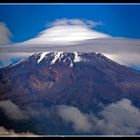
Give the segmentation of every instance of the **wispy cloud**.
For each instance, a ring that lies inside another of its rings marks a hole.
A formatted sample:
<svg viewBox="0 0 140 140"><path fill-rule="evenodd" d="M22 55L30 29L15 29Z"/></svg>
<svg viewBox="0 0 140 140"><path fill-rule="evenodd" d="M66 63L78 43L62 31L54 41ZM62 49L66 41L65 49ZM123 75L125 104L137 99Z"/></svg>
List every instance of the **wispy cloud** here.
<svg viewBox="0 0 140 140"><path fill-rule="evenodd" d="M73 19L61 18L63 19L58 19L53 22L52 22L49 24L47 25L51 27L54 26L59 26L72 25L76 25L80 26L89 27L89 28L94 27L99 25L103 25L103 23L101 22L96 22L91 20L83 19Z"/></svg>
<svg viewBox="0 0 140 140"><path fill-rule="evenodd" d="M19 52L13 51L9 51L7 52L1 52L0 55L0 63L1 63L0 67L4 67L14 63L22 59L31 55L32 54L34 53L26 52L21 52L23 51ZM8 49L12 49L13 50L11 47ZM19 46L18 48L20 49Z"/></svg>
<svg viewBox="0 0 140 140"><path fill-rule="evenodd" d="M69 122L73 124L73 129L74 127L75 131L84 132L89 132L91 130L92 126L87 117L86 114L82 113L78 108L72 106L60 105L62 106L57 106L58 110L58 114L67 122Z"/></svg>
<svg viewBox="0 0 140 140"><path fill-rule="evenodd" d="M133 135L140 134L140 109L133 105L132 101L128 99L124 99L117 101L106 106L102 104L102 110L95 115L90 109L90 113L88 113L83 112L78 108L73 106L63 105L59 105L51 107L46 108L42 107L36 110L34 109L36 108L26 108L26 112L21 109L11 101L10 100L6 101L0 101L0 108L4 110L4 112L9 119L21 121L27 118L30 118L28 122L29 123L30 123L30 119L36 119L36 123L40 119L46 122L45 120L47 120L51 122L52 116L56 116L52 118L54 118L58 121L58 116L62 118L63 119L62 123L60 120L60 125L65 125L61 123L71 124L75 132L81 134L91 134L112 135ZM7 130L3 127L0 127L0 134L14 134L16 133L13 128L13 130ZM38 131L42 125L37 123L38 129L37 127ZM25 134L28 132L26 131L22 133L20 134ZM47 126L47 122L46 125L46 130L50 125ZM52 127L56 127L54 123ZM57 129L60 127L56 128Z"/></svg>
<svg viewBox="0 0 140 140"><path fill-rule="evenodd" d="M7 117L10 119L15 120L21 120L28 119L28 116L27 116L25 111L22 110L15 104L10 100L3 100L5 101L0 101L0 109L2 109Z"/></svg>
<svg viewBox="0 0 140 140"><path fill-rule="evenodd" d="M0 45L10 44L9 43L11 42L10 38L12 34L11 33L10 31L4 22L0 22Z"/></svg>
<svg viewBox="0 0 140 140"><path fill-rule="evenodd" d="M33 137L38 136L34 134L29 132L24 132L18 133L14 131L16 130L11 129L9 130L5 128L2 126L0 126L0 136L5 136L16 137L20 136L29 137Z"/></svg>
<svg viewBox="0 0 140 140"><path fill-rule="evenodd" d="M94 127L93 128L94 131L98 131L103 134L109 134L123 135L127 134L128 135L140 133L140 119L139 121L140 114L140 110L133 105L132 105L131 101L127 99L124 99L115 103L113 103L108 106L101 112L100 111L100 115L102 115L103 119L98 119L96 118Z"/></svg>
<svg viewBox="0 0 140 140"><path fill-rule="evenodd" d="M91 113L91 114L84 113L77 108L72 106L68 106L64 105L58 106L58 113L65 121L73 124L73 127L75 131L84 132L88 132L91 134L111 135L132 135L139 134L140 132L140 123L139 119L140 115L140 110L132 104L132 102L128 99L123 99L121 100L116 102L108 105L109 106L104 106L103 110L98 113L98 116ZM100 119L99 117L100 115Z"/></svg>

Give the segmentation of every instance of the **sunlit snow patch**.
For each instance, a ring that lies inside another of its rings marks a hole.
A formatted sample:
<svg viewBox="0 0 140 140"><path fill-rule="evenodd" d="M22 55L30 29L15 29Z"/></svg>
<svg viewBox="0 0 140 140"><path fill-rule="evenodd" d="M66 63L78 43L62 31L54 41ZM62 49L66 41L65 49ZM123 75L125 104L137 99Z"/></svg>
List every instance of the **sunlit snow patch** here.
<svg viewBox="0 0 140 140"><path fill-rule="evenodd" d="M62 56L60 55L64 53L62 52L55 52L54 55L55 56L51 63L52 64L53 64L57 61L56 60L61 58ZM61 57L60 58L60 56L61 56Z"/></svg>
<svg viewBox="0 0 140 140"><path fill-rule="evenodd" d="M51 52L43 52L41 55L39 60L38 61L39 64L47 54Z"/></svg>
<svg viewBox="0 0 140 140"><path fill-rule="evenodd" d="M74 52L74 57L75 55L73 62L78 62L82 61L82 59L78 54L78 52Z"/></svg>

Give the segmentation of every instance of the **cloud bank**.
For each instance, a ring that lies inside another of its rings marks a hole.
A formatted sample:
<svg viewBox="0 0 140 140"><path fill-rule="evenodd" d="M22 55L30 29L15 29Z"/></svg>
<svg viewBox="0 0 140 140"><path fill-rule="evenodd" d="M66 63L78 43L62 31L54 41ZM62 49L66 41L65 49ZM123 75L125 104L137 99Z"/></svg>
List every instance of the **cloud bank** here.
<svg viewBox="0 0 140 140"><path fill-rule="evenodd" d="M132 104L130 100L126 99L122 99L122 100L115 103L113 103L104 108L98 115L102 118L101 119L93 114L88 114L81 112L78 108L70 106L64 106L66 105L59 106L58 110L58 114L67 122L69 122L73 123L73 127L75 131L84 132L88 132L92 134L111 135L134 135L140 133L140 119L139 121L140 114L140 110L134 106Z"/></svg>
<svg viewBox="0 0 140 140"><path fill-rule="evenodd" d="M113 103L105 108L105 109L99 114L103 116L103 119L98 119L97 118L95 128L94 126L93 130L97 129L97 131L99 131L104 134L123 135L128 135L140 133L140 119L139 121L140 114L140 110L134 106L132 105L131 101L127 99L124 99L118 102L114 103Z"/></svg>
<svg viewBox="0 0 140 140"><path fill-rule="evenodd" d="M28 118L37 119L36 122L41 119L43 119L41 122L44 120L45 123L45 119L51 122L52 116L56 116L56 121L58 116L63 119L64 123L72 125L73 130L77 133L79 134L104 135L133 135L140 134L140 119L139 121L140 115L140 109L136 107L132 104L131 100L125 98L121 100L110 104L106 106L103 105L103 109L95 115L91 109L91 113L86 113L82 112L79 108L73 106L63 105L58 105L53 108L42 108L38 110L34 110L33 108L28 109L28 107L26 111L24 111L21 109L11 101L10 100L4 101L0 101L0 108L3 109L7 117L13 120L17 120L21 121ZM5 128L1 127L0 128L0 134L15 134L15 130L6 130ZM37 125L39 130L40 130L40 126L42 128L42 124L39 123L39 125L35 124L33 125ZM63 125L61 121L59 125ZM23 132L24 135L28 132ZM46 124L46 130L48 126ZM53 127L57 127L54 124ZM43 127L44 130L45 128L45 127Z"/></svg>

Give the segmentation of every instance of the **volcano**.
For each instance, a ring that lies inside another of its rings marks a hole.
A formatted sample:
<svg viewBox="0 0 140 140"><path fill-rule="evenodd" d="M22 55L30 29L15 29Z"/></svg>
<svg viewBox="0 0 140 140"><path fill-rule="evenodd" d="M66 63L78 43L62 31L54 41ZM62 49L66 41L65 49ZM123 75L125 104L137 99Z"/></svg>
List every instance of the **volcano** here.
<svg viewBox="0 0 140 140"><path fill-rule="evenodd" d="M10 100L21 108L27 110L29 107L36 110L40 110L40 108L46 108L54 106L61 105L73 106L85 113L90 113L92 109L92 111L96 114L102 110L101 104L106 106L114 102L119 101L124 98L131 100L134 105L140 108L140 72L123 65L117 63L104 56L103 54L94 52L90 53L72 52L74 53L60 52L44 52L42 53L36 53L15 63L8 66L0 69L0 100ZM55 131L51 124L49 131L48 129L49 134L63 134L62 129L66 129L65 126L61 126L56 123L59 120L55 119ZM71 128L67 133L71 134ZM74 132L72 134L76 134Z"/></svg>

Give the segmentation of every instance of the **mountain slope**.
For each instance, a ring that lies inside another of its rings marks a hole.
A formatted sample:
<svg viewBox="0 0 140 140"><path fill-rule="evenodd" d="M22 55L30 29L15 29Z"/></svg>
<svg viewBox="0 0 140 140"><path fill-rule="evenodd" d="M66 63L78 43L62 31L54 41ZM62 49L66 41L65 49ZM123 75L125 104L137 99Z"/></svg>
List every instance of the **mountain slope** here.
<svg viewBox="0 0 140 140"><path fill-rule="evenodd" d="M122 65L120 65L112 61L101 54L97 53L79 53L75 52L73 53L53 52L49 53L45 52L43 53L38 53L28 57L15 64L11 65L0 70L0 99L10 99L18 104L22 106L31 104L36 104L36 102L44 102L48 104L63 104L72 105L77 107L86 112L91 108L97 110L100 102L104 104L108 104L115 101L119 100L122 98L129 98L140 106L137 102L140 100L140 72L134 70Z"/></svg>

